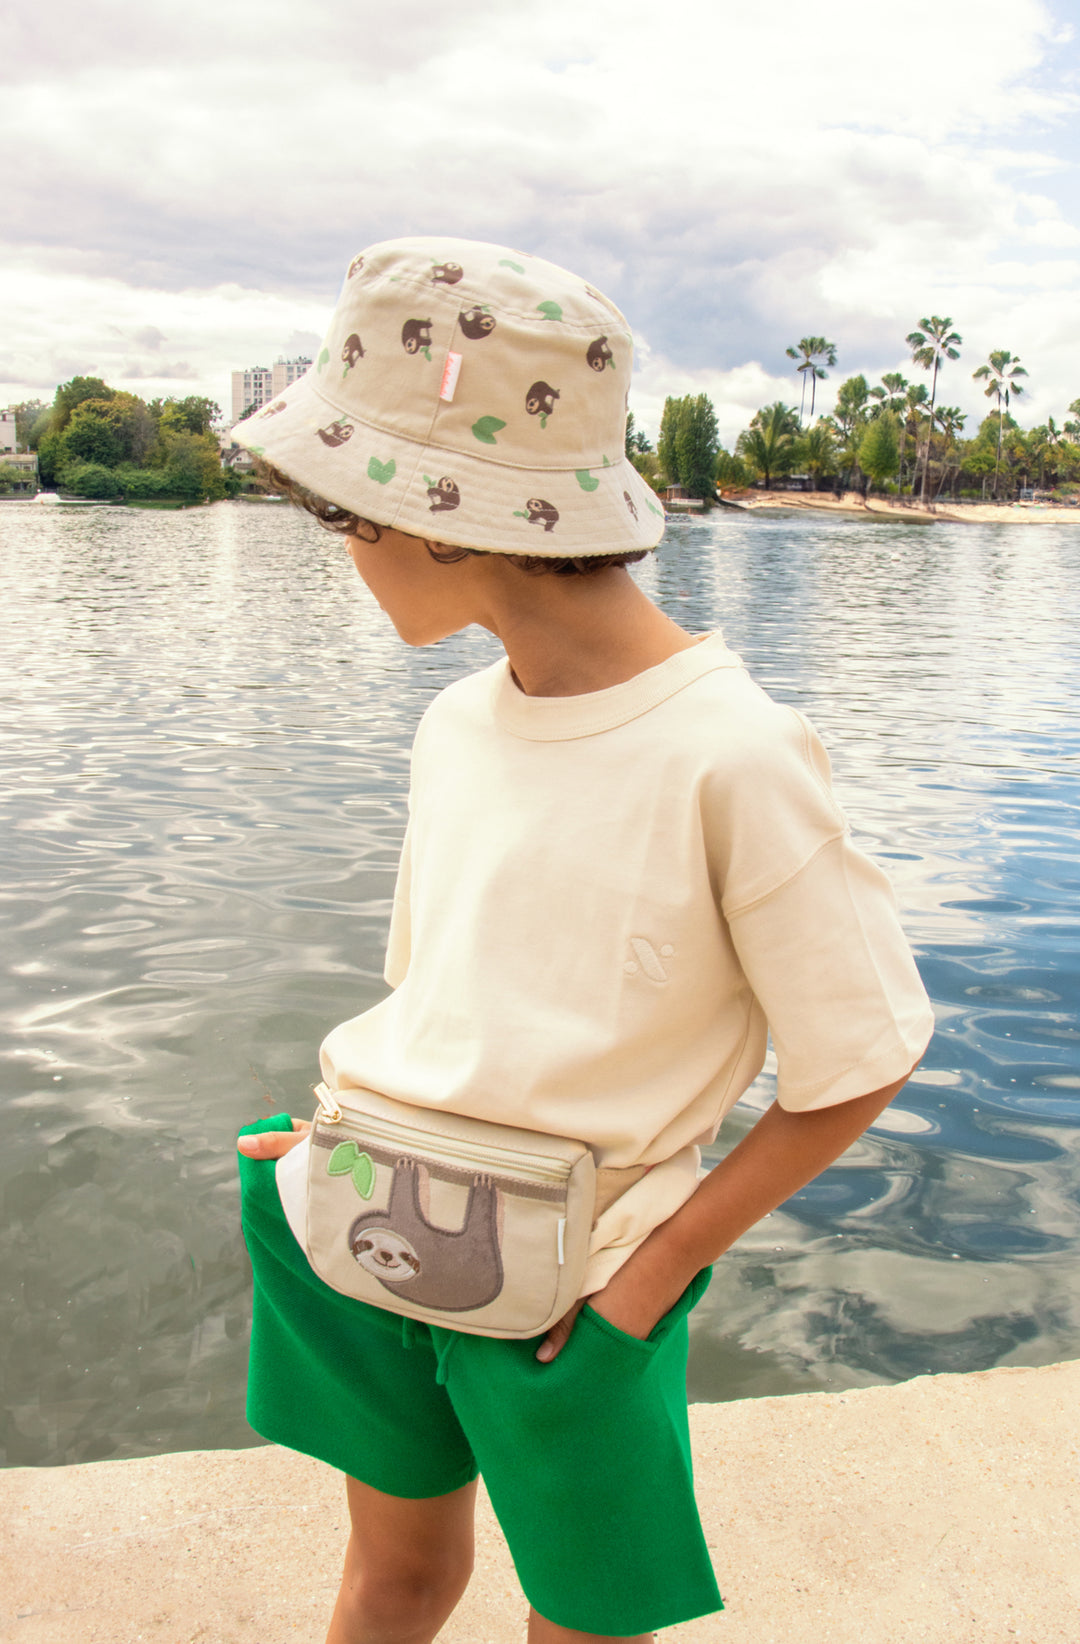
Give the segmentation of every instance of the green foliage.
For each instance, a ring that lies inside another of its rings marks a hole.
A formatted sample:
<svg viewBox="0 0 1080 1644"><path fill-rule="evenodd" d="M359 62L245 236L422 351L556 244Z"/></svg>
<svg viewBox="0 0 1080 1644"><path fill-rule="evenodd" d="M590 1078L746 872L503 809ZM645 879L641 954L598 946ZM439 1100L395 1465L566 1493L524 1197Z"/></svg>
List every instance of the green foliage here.
<svg viewBox="0 0 1080 1644"><path fill-rule="evenodd" d="M714 470L719 443L715 410L707 394L678 398L670 397L665 401L657 450L660 471L665 483L682 485L689 495L707 500L713 497L715 490Z"/></svg>
<svg viewBox="0 0 1080 1644"><path fill-rule="evenodd" d="M188 502L221 500L226 494L217 444L212 436L166 430L162 434L165 462L166 494Z"/></svg>
<svg viewBox="0 0 1080 1644"><path fill-rule="evenodd" d="M646 454L652 452L652 445L643 431L636 428L634 413L628 412L626 424L625 439L625 450L627 457L633 460L634 454Z"/></svg>
<svg viewBox="0 0 1080 1644"><path fill-rule="evenodd" d="M52 409L38 398L22 402L9 408L15 412L16 424L16 444L25 450L30 447L32 434L36 423Z"/></svg>
<svg viewBox="0 0 1080 1644"><path fill-rule="evenodd" d="M111 398L117 393L100 378L76 376L55 390L50 430L58 434L63 432L77 407L86 401L94 400L103 401Z"/></svg>
<svg viewBox="0 0 1080 1644"><path fill-rule="evenodd" d="M200 435L208 434L214 421L221 419L222 414L219 405L207 397L191 395L181 399L169 398L150 401L148 411L158 425L179 432L184 431Z"/></svg>
<svg viewBox="0 0 1080 1644"><path fill-rule="evenodd" d="M676 444L678 420L682 400L670 396L665 399L657 447L657 451L661 473L666 484L678 483L678 466L676 452Z"/></svg>
<svg viewBox="0 0 1080 1644"><path fill-rule="evenodd" d="M630 461L635 468L655 490L660 488L663 482L661 477L659 460L657 454L651 450L646 452L634 451L630 456Z"/></svg>
<svg viewBox="0 0 1080 1644"><path fill-rule="evenodd" d="M12 464L0 462L0 495L8 495L16 488L26 484L28 476L24 470Z"/></svg>
<svg viewBox="0 0 1080 1644"><path fill-rule="evenodd" d="M892 413L884 412L869 422L861 434L857 450L859 466L873 484L880 486L897 473L899 465L898 421Z"/></svg>
<svg viewBox="0 0 1080 1644"><path fill-rule="evenodd" d="M721 447L717 456L715 470L716 486L732 489L745 487L752 477L751 472L742 458Z"/></svg>
<svg viewBox="0 0 1080 1644"><path fill-rule="evenodd" d="M830 367L835 367L837 356L836 345L823 337L816 336L802 338L796 346L787 348L785 352L789 358L802 361L796 368L802 383L799 417L800 424L805 406L805 389L808 374L811 382L811 403L810 416L813 420L816 394L816 381L827 378L828 372L816 363L820 358Z"/></svg>
<svg viewBox="0 0 1080 1644"><path fill-rule="evenodd" d="M711 500L715 492L714 472L719 447L718 428L715 410L708 396L702 393L683 400L678 419L675 443L679 482L691 497Z"/></svg>
<svg viewBox="0 0 1080 1644"><path fill-rule="evenodd" d="M846 441L851 441L856 432L867 422L870 391L865 376L860 374L844 380L839 389L833 415Z"/></svg>
<svg viewBox="0 0 1080 1644"><path fill-rule="evenodd" d="M60 469L58 480L61 489L77 496L95 499L111 499L119 493L115 474L112 469L99 463L75 461L67 464Z"/></svg>
<svg viewBox="0 0 1080 1644"><path fill-rule="evenodd" d="M791 472L797 455L796 437L799 426L796 410L778 401L756 412L749 428L740 435L736 445L736 453L764 482L767 489L774 477Z"/></svg>
<svg viewBox="0 0 1080 1644"><path fill-rule="evenodd" d="M835 425L821 417L816 423L806 430L797 443L795 455L795 466L810 475L817 480L824 476L834 474L837 470L837 455Z"/></svg>

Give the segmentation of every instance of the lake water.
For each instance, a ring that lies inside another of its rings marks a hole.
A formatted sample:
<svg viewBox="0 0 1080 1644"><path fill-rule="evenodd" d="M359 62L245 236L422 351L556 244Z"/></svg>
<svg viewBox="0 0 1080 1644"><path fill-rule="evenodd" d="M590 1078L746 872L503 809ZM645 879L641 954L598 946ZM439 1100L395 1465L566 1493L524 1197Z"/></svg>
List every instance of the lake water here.
<svg viewBox="0 0 1080 1644"><path fill-rule="evenodd" d="M0 883L4 935L0 1030L0 1320L7 1464L46 1464L255 1442L242 1417L249 1290L237 1215L233 1136L241 1122L281 1108L308 1111L318 1042L328 1027L382 996L381 955L404 813L408 741L433 692L498 654L491 637L473 631L428 651L407 652L358 582L341 543L287 508L226 503L180 514L0 503L5 848ZM935 525L728 515L676 523L640 581L687 628L721 627L767 689L807 711L823 734L855 832L891 873L939 1022L925 1065L880 1123L837 1166L755 1229L723 1261L695 1318L690 1393L699 1400L859 1386L926 1372L1043 1364L1080 1353L1080 937L1077 923L1080 528ZM768 1070L721 1134L727 1149L772 1097Z"/></svg>

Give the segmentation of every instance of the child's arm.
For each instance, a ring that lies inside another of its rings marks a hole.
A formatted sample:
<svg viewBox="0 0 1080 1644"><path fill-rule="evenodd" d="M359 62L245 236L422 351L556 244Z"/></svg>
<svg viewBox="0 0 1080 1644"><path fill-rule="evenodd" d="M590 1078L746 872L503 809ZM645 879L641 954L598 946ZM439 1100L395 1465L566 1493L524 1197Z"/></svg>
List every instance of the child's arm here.
<svg viewBox="0 0 1080 1644"><path fill-rule="evenodd" d="M775 1102L736 1147L709 1173L685 1204L650 1234L601 1291L588 1298L590 1306L622 1330L644 1339L673 1305L695 1274L725 1252L743 1233L831 1164L858 1138L903 1087L907 1077L877 1091L810 1112L789 1112ZM543 1360L553 1359L569 1337L580 1303L551 1329L536 1355Z"/></svg>

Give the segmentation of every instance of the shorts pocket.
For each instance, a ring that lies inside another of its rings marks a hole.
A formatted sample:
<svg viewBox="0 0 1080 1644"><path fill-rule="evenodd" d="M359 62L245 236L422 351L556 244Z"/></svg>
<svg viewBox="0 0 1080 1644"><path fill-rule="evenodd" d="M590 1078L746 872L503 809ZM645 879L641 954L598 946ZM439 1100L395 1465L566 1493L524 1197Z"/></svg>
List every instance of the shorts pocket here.
<svg viewBox="0 0 1080 1644"><path fill-rule="evenodd" d="M669 1311L660 1319L646 1338L639 1338L621 1329L601 1315L586 1301L579 1316L597 1330L643 1354L649 1355L656 1351L667 1337L688 1315L707 1288L712 1271L710 1266L698 1273Z"/></svg>

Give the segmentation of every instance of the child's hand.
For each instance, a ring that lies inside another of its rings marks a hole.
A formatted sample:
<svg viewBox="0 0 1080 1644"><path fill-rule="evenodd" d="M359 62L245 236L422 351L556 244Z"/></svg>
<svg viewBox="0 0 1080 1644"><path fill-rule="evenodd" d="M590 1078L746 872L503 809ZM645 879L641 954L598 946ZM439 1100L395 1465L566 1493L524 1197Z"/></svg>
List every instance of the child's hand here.
<svg viewBox="0 0 1080 1644"><path fill-rule="evenodd" d="M648 1284L640 1283L633 1256L603 1289L586 1298L579 1299L567 1313L551 1328L535 1355L542 1362L551 1362L566 1345L580 1311L587 1301L592 1310L624 1333L645 1339L681 1292L681 1286L670 1299Z"/></svg>
<svg viewBox="0 0 1080 1644"><path fill-rule="evenodd" d="M238 1137L237 1149L247 1157L262 1160L280 1158L298 1144L311 1129L310 1122L292 1119L293 1130L291 1134L285 1131L273 1130Z"/></svg>

